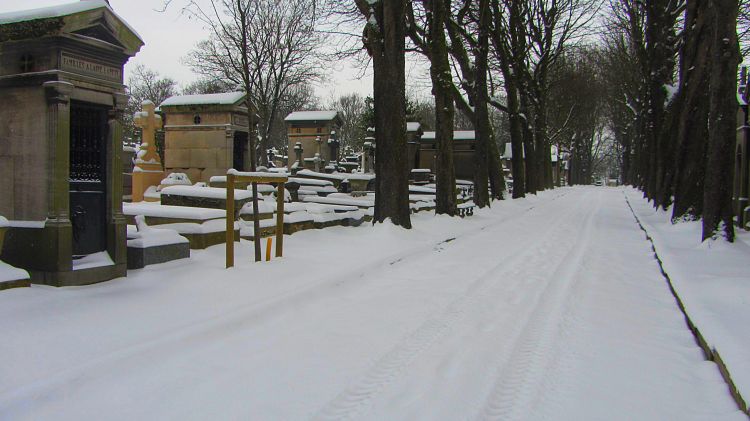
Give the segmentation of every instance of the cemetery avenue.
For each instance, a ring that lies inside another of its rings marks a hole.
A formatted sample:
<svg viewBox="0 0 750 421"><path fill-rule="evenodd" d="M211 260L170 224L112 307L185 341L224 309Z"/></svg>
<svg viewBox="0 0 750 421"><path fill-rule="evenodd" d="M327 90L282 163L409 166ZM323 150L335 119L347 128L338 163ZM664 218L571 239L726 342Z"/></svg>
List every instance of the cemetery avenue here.
<svg viewBox="0 0 750 421"><path fill-rule="evenodd" d="M412 231L388 223L303 231L286 238L284 256L269 263L252 263L252 243L244 240L237 245L235 268L224 269L223 244L193 251L192 257L128 272L128 277L93 285L60 289L38 285L0 293L0 420L161 419L296 419L449 420L468 419L535 420L543 419L744 420L714 363L706 361L685 323L644 234L626 202L626 196L641 219L649 207L637 192L628 188L580 187L557 189L510 201L498 202L462 220L423 212L412 216ZM737 375L741 382L748 371L741 369ZM749 240L741 233L738 243Z"/></svg>

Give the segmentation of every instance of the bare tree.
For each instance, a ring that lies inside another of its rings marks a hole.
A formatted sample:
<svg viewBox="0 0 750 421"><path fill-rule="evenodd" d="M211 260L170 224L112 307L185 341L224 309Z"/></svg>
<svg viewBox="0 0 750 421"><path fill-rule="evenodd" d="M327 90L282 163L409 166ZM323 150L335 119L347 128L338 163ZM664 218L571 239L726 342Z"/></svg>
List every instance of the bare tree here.
<svg viewBox="0 0 750 421"><path fill-rule="evenodd" d="M366 106L364 98L360 94L354 93L342 95L329 102L328 108L337 110L342 121L342 126L337 134L337 138L341 143L342 150L345 148L360 149L366 135L366 128L361 125L362 116L366 110Z"/></svg>
<svg viewBox="0 0 750 421"><path fill-rule="evenodd" d="M147 100L152 102L157 106L166 99L177 94L177 82L169 77L161 77L158 72L147 68L143 65L138 65L132 70L128 80L128 89L129 99L124 118L124 133L125 137L135 141L139 140L139 136L133 123L133 117L134 113L141 110L142 103Z"/></svg>
<svg viewBox="0 0 750 421"><path fill-rule="evenodd" d="M272 128L279 115L279 107L293 94L296 87L322 80L324 76L320 52L326 37L314 28L317 21L317 0L211 0L212 10L202 9L196 1L191 0L188 10L215 29L210 38L200 43L187 59L194 71L209 78L217 79L243 86L246 73L249 78L249 98L257 110L259 118L258 137L261 151L268 149ZM266 153L260 153L260 164L267 165ZM246 13L237 14L236 10L242 10ZM247 62L247 70L242 60Z"/></svg>

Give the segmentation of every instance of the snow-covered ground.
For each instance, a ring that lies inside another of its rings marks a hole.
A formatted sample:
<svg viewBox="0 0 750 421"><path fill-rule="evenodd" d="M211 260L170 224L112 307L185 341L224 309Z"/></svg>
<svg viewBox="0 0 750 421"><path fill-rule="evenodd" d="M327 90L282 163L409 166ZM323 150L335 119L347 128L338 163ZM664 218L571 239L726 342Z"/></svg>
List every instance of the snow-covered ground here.
<svg viewBox="0 0 750 421"><path fill-rule="evenodd" d="M745 399L750 398L750 335L747 330L750 325L750 233L742 230L736 230L736 241L732 244L722 241L701 242L702 223L698 221L670 224L670 212L655 210L643 199L640 192L630 189L625 191L634 210L653 241L663 265L693 322L703 335L709 346L718 352L731 374L734 383Z"/></svg>
<svg viewBox="0 0 750 421"><path fill-rule="evenodd" d="M463 220L415 214L410 232L390 225L303 231L285 239L285 258L254 264L249 242L237 248L237 267L225 271L222 245L194 252L191 258L130 272L128 278L86 287L57 289L39 286L0 292L0 419L371 419L375 420L538 419L573 420L747 420L732 401L714 363L706 362L689 332L653 258L650 246L627 207L622 189L566 187L521 200L506 201Z"/></svg>

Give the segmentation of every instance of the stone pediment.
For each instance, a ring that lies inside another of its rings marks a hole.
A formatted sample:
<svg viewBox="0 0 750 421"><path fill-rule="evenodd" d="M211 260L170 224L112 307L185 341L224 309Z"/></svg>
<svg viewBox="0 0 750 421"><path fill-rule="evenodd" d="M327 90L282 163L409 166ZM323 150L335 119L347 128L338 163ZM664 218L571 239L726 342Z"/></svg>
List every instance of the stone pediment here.
<svg viewBox="0 0 750 421"><path fill-rule="evenodd" d="M105 0L85 0L58 6L8 13L0 14L0 42L64 35L78 36L100 41L121 48L127 55L132 56L141 49L144 43L136 32L114 12Z"/></svg>

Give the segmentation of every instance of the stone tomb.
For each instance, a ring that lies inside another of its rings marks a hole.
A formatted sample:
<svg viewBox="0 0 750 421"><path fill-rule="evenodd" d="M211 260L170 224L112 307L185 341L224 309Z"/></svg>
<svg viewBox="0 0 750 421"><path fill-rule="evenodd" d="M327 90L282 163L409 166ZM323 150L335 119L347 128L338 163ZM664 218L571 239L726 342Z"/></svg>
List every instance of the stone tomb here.
<svg viewBox="0 0 750 421"><path fill-rule="evenodd" d="M288 164L291 168L296 162L299 169L303 169L300 164L307 169L322 172L327 164L338 162L339 144L335 137L336 131L341 127L342 123L337 111L298 111L289 114L285 119L287 125L288 147ZM299 147L295 148L300 142L301 152ZM316 154L319 160L316 161Z"/></svg>
<svg viewBox="0 0 750 421"><path fill-rule="evenodd" d="M165 143L165 160L164 165L166 173L177 172L186 173L192 182L208 182L212 176L225 176L228 169L233 168L239 171L250 170L249 131L249 122L244 93L238 92L223 94L191 95L175 96L167 99L159 107L164 117Z"/></svg>
<svg viewBox="0 0 750 421"><path fill-rule="evenodd" d="M105 0L90 0L24 12L0 14L0 138L0 213L8 218L10 226L0 257L3 261L27 270L33 282L59 286L88 284L126 275L126 226L122 211L122 116L127 100L123 83L123 66L144 44L136 32L117 16Z"/></svg>
<svg viewBox="0 0 750 421"><path fill-rule="evenodd" d="M476 144L475 133L472 129L471 131L454 131L453 148L453 156L456 178L473 180L474 158ZM436 173L437 161L437 149L435 131L425 131L419 140L420 146L418 151L419 157L419 164L418 168L430 169L432 173Z"/></svg>

